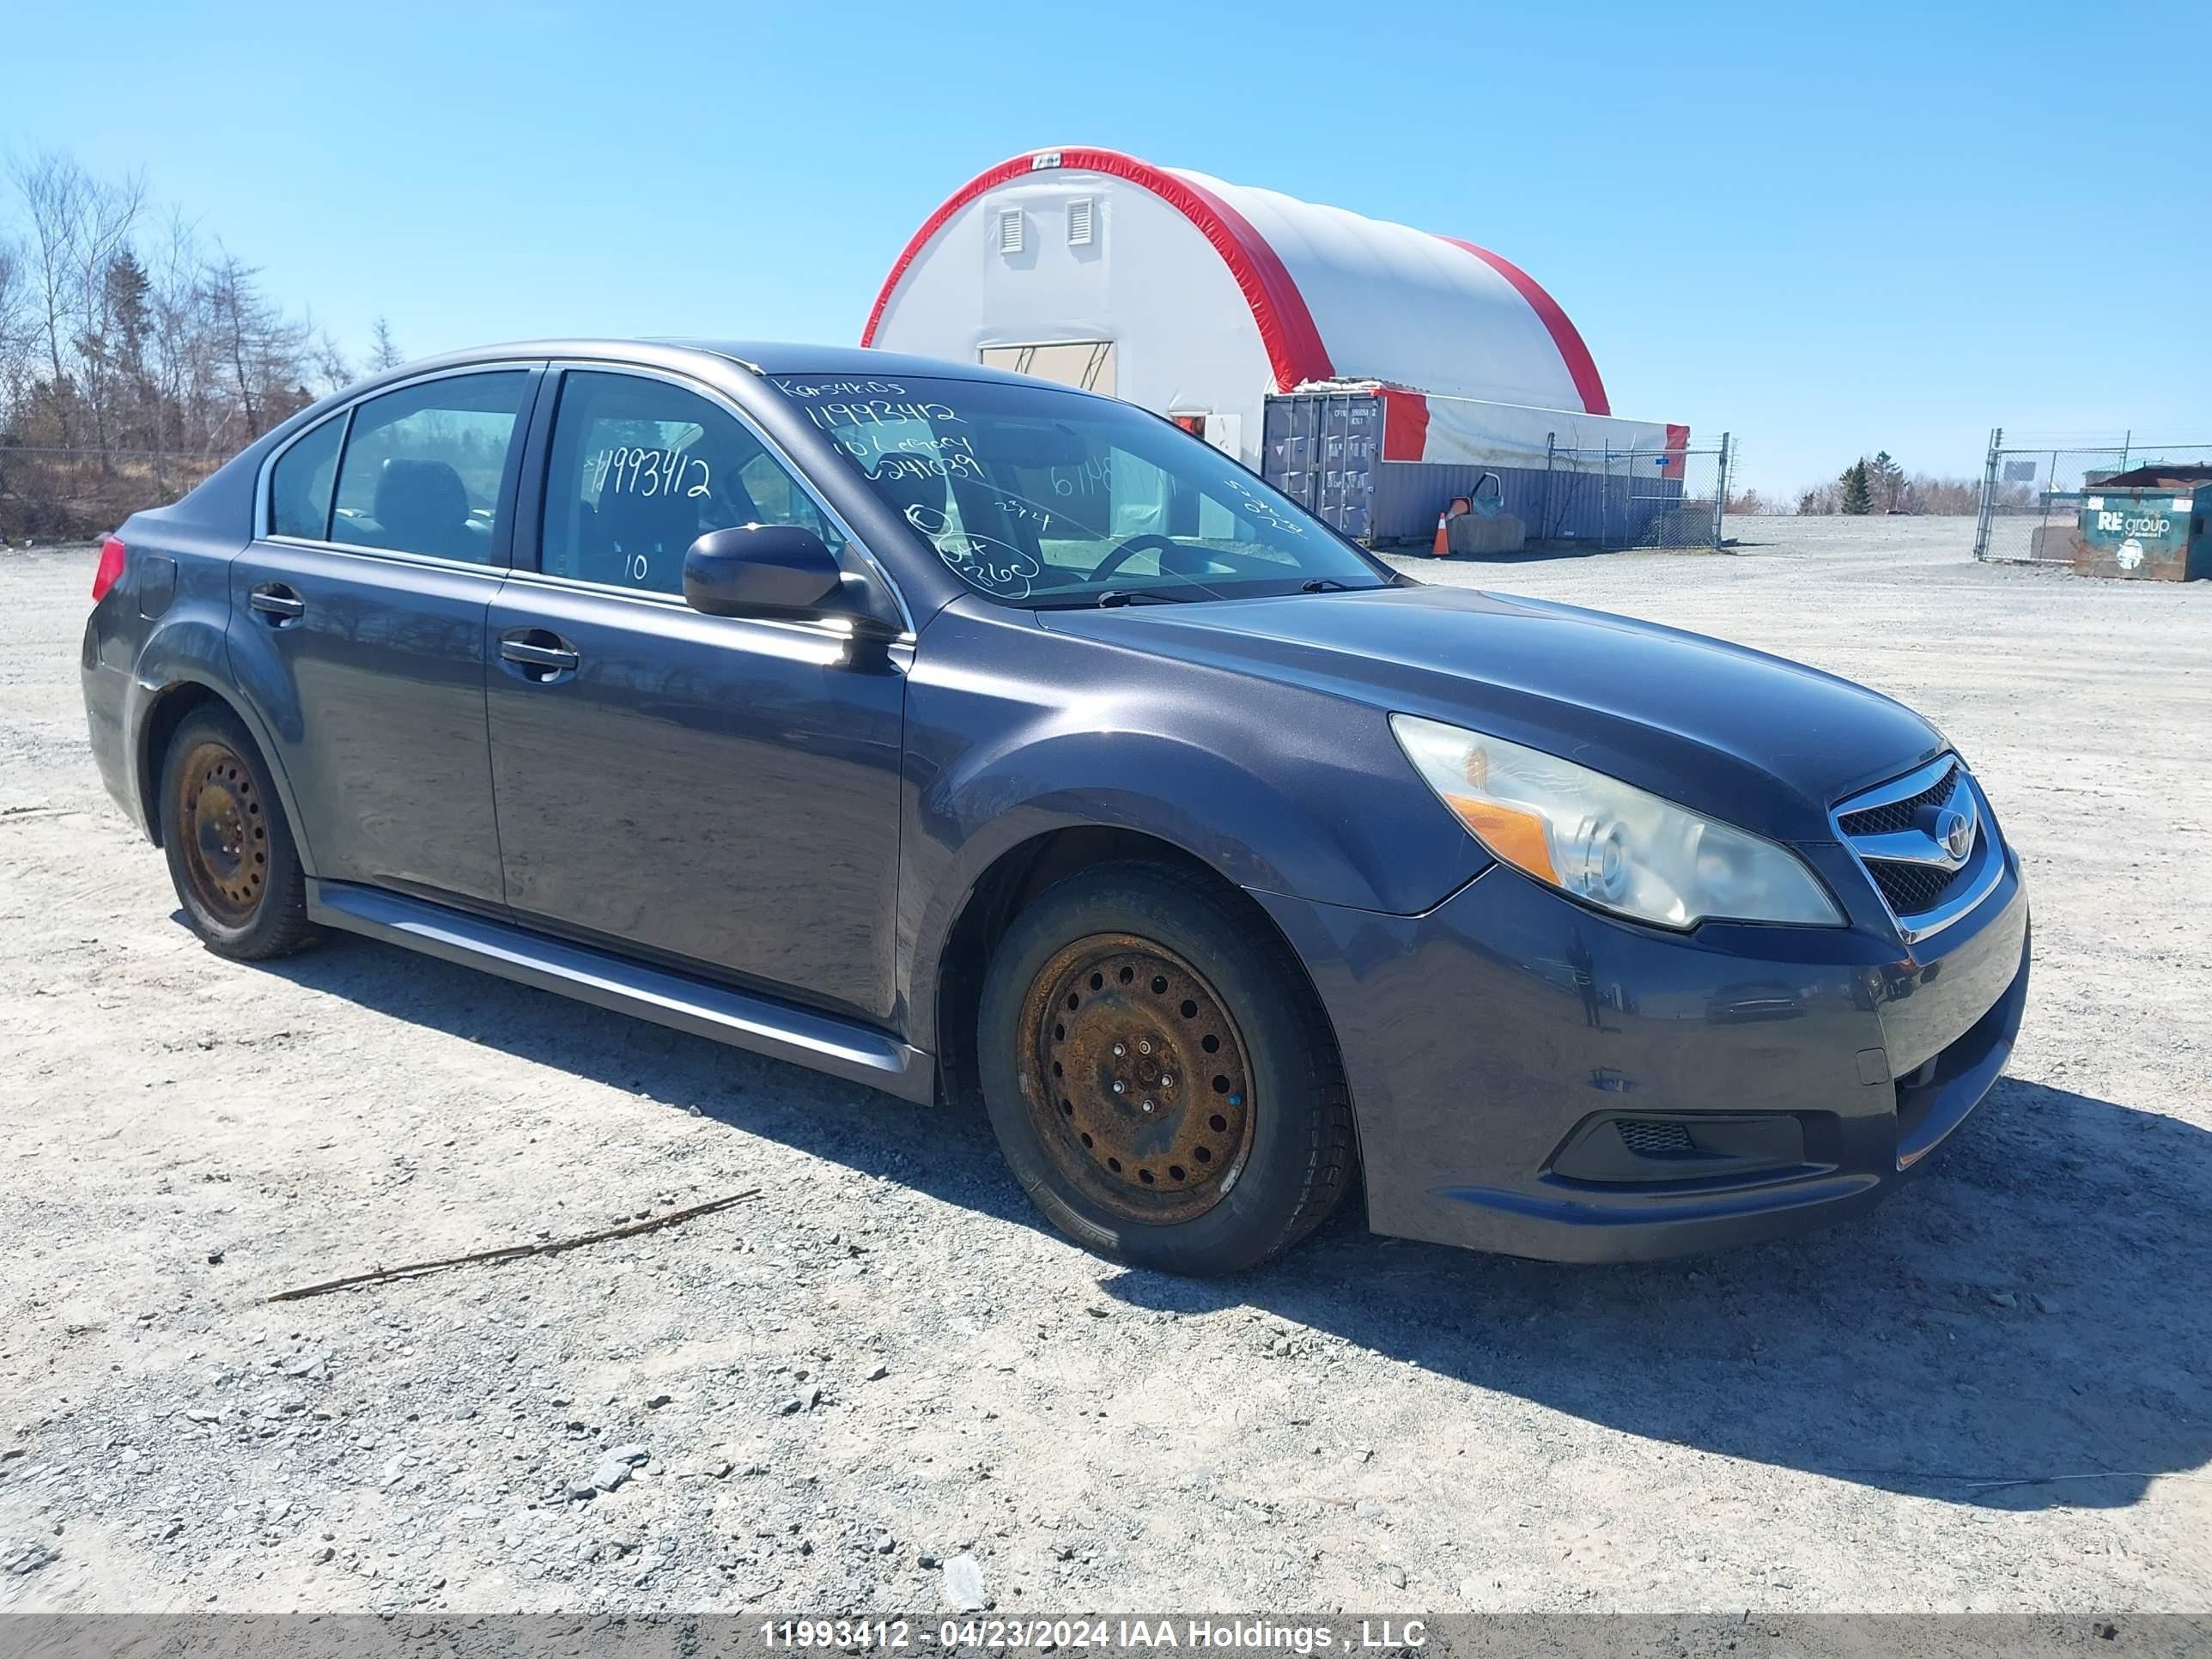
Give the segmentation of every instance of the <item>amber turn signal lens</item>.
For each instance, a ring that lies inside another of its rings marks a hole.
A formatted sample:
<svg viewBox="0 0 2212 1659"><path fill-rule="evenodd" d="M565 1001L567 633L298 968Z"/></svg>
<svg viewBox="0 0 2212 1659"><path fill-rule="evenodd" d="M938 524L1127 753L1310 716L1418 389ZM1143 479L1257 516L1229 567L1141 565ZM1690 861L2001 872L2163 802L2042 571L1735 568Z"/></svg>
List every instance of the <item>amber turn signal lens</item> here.
<svg viewBox="0 0 2212 1659"><path fill-rule="evenodd" d="M1445 801L1468 828L1498 857L1552 884L1559 884L1559 877L1552 857L1544 823L1537 815L1494 803L1448 795Z"/></svg>

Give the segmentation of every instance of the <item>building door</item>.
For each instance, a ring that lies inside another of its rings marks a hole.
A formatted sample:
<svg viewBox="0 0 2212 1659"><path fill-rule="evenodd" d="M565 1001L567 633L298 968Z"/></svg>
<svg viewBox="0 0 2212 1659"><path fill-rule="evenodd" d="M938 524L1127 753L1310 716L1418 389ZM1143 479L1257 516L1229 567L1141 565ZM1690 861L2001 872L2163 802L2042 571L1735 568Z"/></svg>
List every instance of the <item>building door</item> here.
<svg viewBox="0 0 2212 1659"><path fill-rule="evenodd" d="M1031 376L1067 386L1112 395L1116 393L1116 347L1114 342L1075 342L1051 343L984 346L978 353L981 365Z"/></svg>

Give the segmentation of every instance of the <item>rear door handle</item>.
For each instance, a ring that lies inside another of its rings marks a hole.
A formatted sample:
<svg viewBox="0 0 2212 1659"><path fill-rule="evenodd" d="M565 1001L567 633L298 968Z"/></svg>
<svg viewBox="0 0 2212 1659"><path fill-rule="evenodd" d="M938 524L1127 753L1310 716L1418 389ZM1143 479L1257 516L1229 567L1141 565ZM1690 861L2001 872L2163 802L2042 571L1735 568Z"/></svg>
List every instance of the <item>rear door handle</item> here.
<svg viewBox="0 0 2212 1659"><path fill-rule="evenodd" d="M271 581L257 586L249 594L248 605L271 626L281 627L298 619L305 613L305 602L297 592L284 583Z"/></svg>
<svg viewBox="0 0 2212 1659"><path fill-rule="evenodd" d="M550 683L573 673L580 667L580 654L560 637L544 629L530 629L501 637L499 653L506 662L517 665L523 678L539 683Z"/></svg>

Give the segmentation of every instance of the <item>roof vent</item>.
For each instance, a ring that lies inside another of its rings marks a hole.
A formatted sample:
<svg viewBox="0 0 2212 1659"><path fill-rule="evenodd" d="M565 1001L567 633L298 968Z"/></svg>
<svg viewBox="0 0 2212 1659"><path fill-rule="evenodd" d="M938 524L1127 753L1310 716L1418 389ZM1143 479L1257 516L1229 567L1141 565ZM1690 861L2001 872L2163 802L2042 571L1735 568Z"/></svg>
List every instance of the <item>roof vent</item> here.
<svg viewBox="0 0 2212 1659"><path fill-rule="evenodd" d="M1071 199L1067 204L1067 241L1070 246L1089 246L1094 240L1094 198L1082 197Z"/></svg>
<svg viewBox="0 0 2212 1659"><path fill-rule="evenodd" d="M1018 208L1002 209L999 215L998 240L1000 252L1003 254L1014 254L1021 252L1024 245L1024 215Z"/></svg>

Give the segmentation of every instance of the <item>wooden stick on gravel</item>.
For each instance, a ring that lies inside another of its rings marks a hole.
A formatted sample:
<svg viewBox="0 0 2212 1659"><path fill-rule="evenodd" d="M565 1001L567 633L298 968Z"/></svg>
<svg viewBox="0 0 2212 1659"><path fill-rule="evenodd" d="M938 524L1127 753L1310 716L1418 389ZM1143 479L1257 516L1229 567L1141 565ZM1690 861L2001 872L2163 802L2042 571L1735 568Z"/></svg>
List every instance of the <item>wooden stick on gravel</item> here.
<svg viewBox="0 0 2212 1659"><path fill-rule="evenodd" d="M356 1286L410 1277L459 1266L491 1263L560 1254L586 1245L653 1231L758 1197L762 1189L755 1188L605 1230L557 1240L495 1249L446 1259L407 1264L275 1292L265 1299L271 1303L294 1301Z"/></svg>

